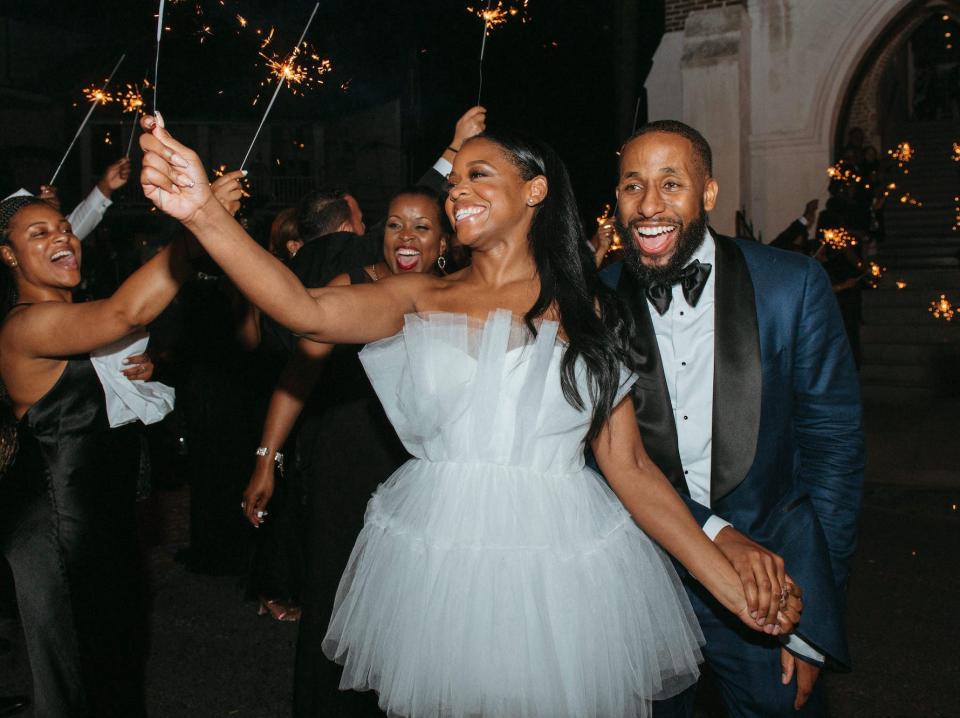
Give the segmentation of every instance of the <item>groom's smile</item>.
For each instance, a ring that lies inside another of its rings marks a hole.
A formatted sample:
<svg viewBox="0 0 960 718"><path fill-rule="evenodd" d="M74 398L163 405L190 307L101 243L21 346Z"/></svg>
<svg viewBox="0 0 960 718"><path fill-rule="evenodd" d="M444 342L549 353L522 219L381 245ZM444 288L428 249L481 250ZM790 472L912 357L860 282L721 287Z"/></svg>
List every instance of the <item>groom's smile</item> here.
<svg viewBox="0 0 960 718"><path fill-rule="evenodd" d="M684 229L697 224L704 213L715 206L717 185L698 158L690 141L678 135L662 132L650 132L630 140L621 150L620 175L617 190L620 223L628 228L643 265L649 268L661 268L670 264L684 240Z"/></svg>

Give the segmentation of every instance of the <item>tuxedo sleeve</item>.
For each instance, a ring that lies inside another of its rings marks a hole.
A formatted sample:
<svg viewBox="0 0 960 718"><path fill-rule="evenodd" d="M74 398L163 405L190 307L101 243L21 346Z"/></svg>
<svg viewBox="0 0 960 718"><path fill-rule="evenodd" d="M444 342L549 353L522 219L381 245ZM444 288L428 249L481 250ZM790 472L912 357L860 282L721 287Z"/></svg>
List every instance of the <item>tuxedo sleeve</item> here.
<svg viewBox="0 0 960 718"><path fill-rule="evenodd" d="M794 423L799 455L798 479L809 495L826 540L835 584L841 596L849 574L849 563L854 549L864 475L864 441L858 377L837 304L826 273L812 260L808 265L801 316L796 339L794 386Z"/></svg>
<svg viewBox="0 0 960 718"><path fill-rule="evenodd" d="M66 217L72 227L74 234L81 240L88 236L99 224L107 210L113 202L101 192L95 185L90 194Z"/></svg>

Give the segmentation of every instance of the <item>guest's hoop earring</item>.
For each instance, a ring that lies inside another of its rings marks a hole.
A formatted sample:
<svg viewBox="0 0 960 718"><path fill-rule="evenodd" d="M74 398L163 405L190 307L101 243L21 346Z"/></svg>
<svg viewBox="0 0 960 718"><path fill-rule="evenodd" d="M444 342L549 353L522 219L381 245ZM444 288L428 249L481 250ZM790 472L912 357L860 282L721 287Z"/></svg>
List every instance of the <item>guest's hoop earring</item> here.
<svg viewBox="0 0 960 718"><path fill-rule="evenodd" d="M446 259L444 255L439 255L436 261L437 266L441 273L446 274Z"/></svg>

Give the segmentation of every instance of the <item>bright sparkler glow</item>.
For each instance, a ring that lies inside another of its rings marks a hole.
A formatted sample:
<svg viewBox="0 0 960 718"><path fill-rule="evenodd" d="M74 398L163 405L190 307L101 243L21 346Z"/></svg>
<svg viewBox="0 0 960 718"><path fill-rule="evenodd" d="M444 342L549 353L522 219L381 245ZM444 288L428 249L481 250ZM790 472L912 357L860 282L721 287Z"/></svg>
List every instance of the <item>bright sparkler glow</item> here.
<svg viewBox="0 0 960 718"><path fill-rule="evenodd" d="M91 87L83 89L83 93L87 100L95 104L105 105L115 100L114 96L104 87L91 86Z"/></svg>
<svg viewBox="0 0 960 718"><path fill-rule="evenodd" d="M956 162L960 162L960 142L954 142L952 145L952 161Z"/></svg>
<svg viewBox="0 0 960 718"><path fill-rule="evenodd" d="M908 286L907 282L906 282L902 280L896 280L895 284L898 290L902 290Z"/></svg>
<svg viewBox="0 0 960 718"><path fill-rule="evenodd" d="M528 8L529 0L523 0L518 3L511 3L498 0L496 4L488 3L487 7L469 5L467 11L477 16L484 21L486 34L494 28L504 25L513 17L520 17L521 22L526 22L529 18L526 13Z"/></svg>
<svg viewBox="0 0 960 718"><path fill-rule="evenodd" d="M842 250L849 246L855 246L857 242L856 238L841 227L821 230L821 240L822 244L837 250Z"/></svg>
<svg viewBox="0 0 960 718"><path fill-rule="evenodd" d="M923 206L923 202L911 196L909 192L908 192L900 196L899 200L901 204L908 204L912 206L921 207Z"/></svg>
<svg viewBox="0 0 960 718"><path fill-rule="evenodd" d="M904 174L909 174L909 169L905 167L914 157L915 151L908 141L898 143L896 149L887 150L887 154L897 162L898 167L904 171Z"/></svg>
<svg viewBox="0 0 960 718"><path fill-rule="evenodd" d="M862 178L849 168L842 159L835 164L827 168L826 173L830 179L840 181L847 185L851 183L858 183L862 181Z"/></svg>
<svg viewBox="0 0 960 718"><path fill-rule="evenodd" d="M937 319L942 319L947 322L951 322L956 312L951 302L942 293L939 299L931 301L928 311Z"/></svg>
<svg viewBox="0 0 960 718"><path fill-rule="evenodd" d="M868 280L870 287L876 289L879 285L879 281L886 272L887 268L883 267L874 261L870 261L869 265Z"/></svg>
<svg viewBox="0 0 960 718"><path fill-rule="evenodd" d="M612 213L612 208L610 203L605 203L601 216L596 217L598 229L613 220ZM622 240L620 235L616 228L614 228L613 235L609 251L616 251L622 249Z"/></svg>
<svg viewBox="0 0 960 718"><path fill-rule="evenodd" d="M307 43L303 43L299 48L295 50L286 58L281 58L274 54L269 56L261 51L259 55L264 59L269 73L268 77L261 82L261 87L269 87L277 80L283 81L293 94L303 95L306 90L313 89L325 83L323 76L333 71L332 62L327 58L323 57ZM256 105L259 99L259 93L252 104Z"/></svg>
<svg viewBox="0 0 960 718"><path fill-rule="evenodd" d="M118 95L118 99L123 108L122 113L137 113L142 111L145 102L143 97L139 90L136 86L126 83L126 89L122 95Z"/></svg>

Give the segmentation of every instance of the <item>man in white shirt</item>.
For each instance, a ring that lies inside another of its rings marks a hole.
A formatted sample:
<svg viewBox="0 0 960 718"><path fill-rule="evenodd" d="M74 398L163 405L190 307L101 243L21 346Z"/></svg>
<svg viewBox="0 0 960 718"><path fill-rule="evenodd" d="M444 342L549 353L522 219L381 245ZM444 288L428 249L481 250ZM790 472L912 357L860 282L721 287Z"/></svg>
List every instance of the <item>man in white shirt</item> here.
<svg viewBox="0 0 960 718"><path fill-rule="evenodd" d="M91 234L101 221L106 211L112 205L111 194L125 185L128 180L131 169L130 159L124 157L109 165L104 173L87 197L70 212L66 217L71 224L74 234L81 240ZM56 188L41 184L39 197L49 202L58 208L60 204Z"/></svg>
<svg viewBox="0 0 960 718"><path fill-rule="evenodd" d="M731 716L823 715L824 707L817 679L823 662L849 671L849 659L843 627L842 598L854 543L863 475L863 438L857 376L831 289L823 270L807 257L721 236L708 229L706 212L714 207L718 190L709 146L697 131L679 122L663 121L643 126L621 149L617 220L624 229L625 260L603 271L604 282L615 288L629 308L635 325L630 344L641 373L633 392L638 423L649 454L676 487L703 528L739 571L751 607L762 605L793 581L804 590L804 613L795 635L779 638L753 633L729 623L718 604L686 578L687 590L706 637L705 653ZM692 716L695 689L655 705L654 716ZM756 615L757 623L768 627L775 621L776 599L772 615Z"/></svg>

